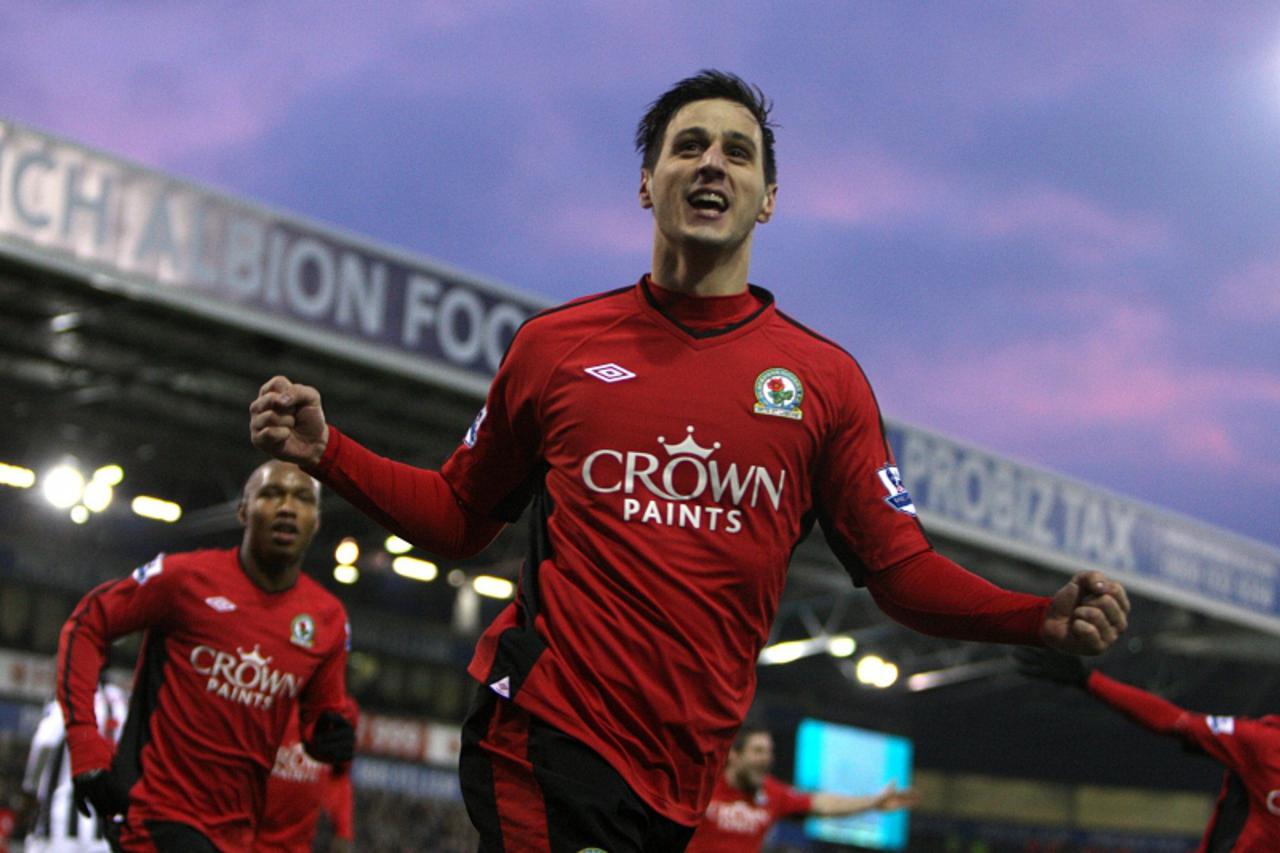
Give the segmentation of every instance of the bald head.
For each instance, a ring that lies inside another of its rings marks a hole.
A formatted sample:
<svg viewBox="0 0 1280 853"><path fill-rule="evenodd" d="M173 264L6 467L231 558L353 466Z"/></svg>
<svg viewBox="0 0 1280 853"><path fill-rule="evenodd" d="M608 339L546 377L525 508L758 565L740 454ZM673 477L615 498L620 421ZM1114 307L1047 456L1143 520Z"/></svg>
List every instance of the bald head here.
<svg viewBox="0 0 1280 853"><path fill-rule="evenodd" d="M243 563L252 576L270 579L270 586L291 584L319 525L320 488L318 482L293 463L271 460L259 466L246 480L237 514L244 529L241 551Z"/></svg>

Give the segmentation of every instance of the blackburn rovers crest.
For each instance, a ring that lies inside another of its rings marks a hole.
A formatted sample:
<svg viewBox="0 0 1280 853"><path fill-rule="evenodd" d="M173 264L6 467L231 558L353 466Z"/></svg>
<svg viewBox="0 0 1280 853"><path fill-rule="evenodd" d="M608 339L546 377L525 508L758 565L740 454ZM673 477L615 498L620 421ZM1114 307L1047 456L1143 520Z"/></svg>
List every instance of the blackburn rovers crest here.
<svg viewBox="0 0 1280 853"><path fill-rule="evenodd" d="M290 641L296 645L308 648L313 646L315 638L315 627L312 619L308 614L304 613L296 616L291 622Z"/></svg>
<svg viewBox="0 0 1280 853"><path fill-rule="evenodd" d="M760 373L755 382L755 390L756 402L754 406L754 413L784 417L797 420L802 418L801 404L804 396L803 387L798 377L790 371L783 368L771 368Z"/></svg>

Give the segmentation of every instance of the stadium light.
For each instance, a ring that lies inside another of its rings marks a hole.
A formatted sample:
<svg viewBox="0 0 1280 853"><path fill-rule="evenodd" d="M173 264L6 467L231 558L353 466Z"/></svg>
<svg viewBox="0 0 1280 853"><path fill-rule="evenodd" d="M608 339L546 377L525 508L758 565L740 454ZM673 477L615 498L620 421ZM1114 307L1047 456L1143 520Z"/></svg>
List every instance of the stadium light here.
<svg viewBox="0 0 1280 853"><path fill-rule="evenodd" d="M462 587L466 582L466 574L460 569L455 568L448 573L447 580L450 586L457 588Z"/></svg>
<svg viewBox="0 0 1280 853"><path fill-rule="evenodd" d="M353 584L358 581L360 574L359 570L353 565L345 564L335 565L333 572L333 577L338 582L347 585Z"/></svg>
<svg viewBox="0 0 1280 853"><path fill-rule="evenodd" d="M96 513L103 512L110 504L113 498L113 487L104 480L95 477L84 487L81 499L84 507L89 511Z"/></svg>
<svg viewBox="0 0 1280 853"><path fill-rule="evenodd" d="M384 543L384 549L389 553L395 555L402 555L408 553L412 548L412 544L405 540L397 536L392 535L387 537Z"/></svg>
<svg viewBox="0 0 1280 853"><path fill-rule="evenodd" d="M124 473L122 467L116 464L110 464L96 469L92 476L92 482L101 482L108 486L114 487L118 485L123 481Z"/></svg>
<svg viewBox="0 0 1280 853"><path fill-rule="evenodd" d="M360 550L357 541L351 537L346 537L339 543L335 549L335 560L340 565L353 565L359 557Z"/></svg>
<svg viewBox="0 0 1280 853"><path fill-rule="evenodd" d="M84 476L72 465L62 464L50 469L42 478L42 491L47 501L58 509L69 509L80 501L85 485Z"/></svg>
<svg viewBox="0 0 1280 853"><path fill-rule="evenodd" d="M171 523L178 521L183 513L180 504L149 496L139 495L131 503L131 508L134 513L145 518Z"/></svg>
<svg viewBox="0 0 1280 853"><path fill-rule="evenodd" d="M856 676L861 683L883 689L889 687L897 681L899 671L897 666L875 655L867 655L858 661L855 671Z"/></svg>
<svg viewBox="0 0 1280 853"><path fill-rule="evenodd" d="M392 561L392 570L402 576L414 580L426 582L433 581L438 575L438 568L435 563L422 559L406 556L399 556Z"/></svg>
<svg viewBox="0 0 1280 853"><path fill-rule="evenodd" d="M834 657L844 658L849 657L856 651L857 643L854 638L846 635L837 635L829 638L827 645L827 650L830 655Z"/></svg>
<svg viewBox="0 0 1280 853"><path fill-rule="evenodd" d="M71 509L70 516L71 520L77 524L83 524L87 522L90 516L90 511L85 505L76 505Z"/></svg>
<svg viewBox="0 0 1280 853"><path fill-rule="evenodd" d="M35 484L36 480L35 472L30 469L5 463L0 463L0 484L17 488L29 488Z"/></svg>
<svg viewBox="0 0 1280 853"><path fill-rule="evenodd" d="M825 644L822 640L816 641L812 639L785 641L773 644L762 649L758 658L758 663L766 665L785 664L816 653L821 650L820 644Z"/></svg>
<svg viewBox="0 0 1280 853"><path fill-rule="evenodd" d="M510 599L514 594L514 584L507 579L486 575L480 575L473 579L472 585L476 593L487 597L501 599Z"/></svg>

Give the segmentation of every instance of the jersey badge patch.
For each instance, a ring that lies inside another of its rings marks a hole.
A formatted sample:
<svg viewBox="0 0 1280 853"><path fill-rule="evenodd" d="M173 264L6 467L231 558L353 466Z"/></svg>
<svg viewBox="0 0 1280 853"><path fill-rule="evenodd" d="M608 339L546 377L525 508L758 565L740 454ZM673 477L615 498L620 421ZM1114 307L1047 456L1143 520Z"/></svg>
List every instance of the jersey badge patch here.
<svg viewBox="0 0 1280 853"><path fill-rule="evenodd" d="M759 374L754 383L755 398L754 413L777 416L800 420L803 415L800 407L804 396L803 386L798 377L792 372L783 368L769 368Z"/></svg>
<svg viewBox="0 0 1280 853"><path fill-rule="evenodd" d="M162 552L149 562L137 568L132 574L133 579L140 585L145 585L149 580L162 572L163 568L163 559L164 555Z"/></svg>
<svg viewBox="0 0 1280 853"><path fill-rule="evenodd" d="M916 517L917 513L910 495L903 482L898 467L891 465L885 465L876 472L889 495L883 499L896 511Z"/></svg>
<svg viewBox="0 0 1280 853"><path fill-rule="evenodd" d="M223 596L213 596L205 599L205 603L211 608L218 612L223 613L234 611L238 607L231 601Z"/></svg>
<svg viewBox="0 0 1280 853"><path fill-rule="evenodd" d="M293 644L308 648L313 648L315 637L315 627L311 616L304 613L295 616L291 623L290 640Z"/></svg>
<svg viewBox="0 0 1280 853"><path fill-rule="evenodd" d="M510 680L509 676L504 676L503 678L490 684L489 687L496 693L504 698L509 699L511 693Z"/></svg>
<svg viewBox="0 0 1280 853"><path fill-rule="evenodd" d="M597 379L610 384L635 378L637 374L615 363L606 363L584 368L585 372Z"/></svg>
<svg viewBox="0 0 1280 853"><path fill-rule="evenodd" d="M1230 716L1208 716L1206 720L1208 727L1214 734L1221 735L1232 735L1234 732L1234 718Z"/></svg>
<svg viewBox="0 0 1280 853"><path fill-rule="evenodd" d="M468 447L474 447L476 442L479 430L487 414L487 407L482 407L465 434L462 442Z"/></svg>

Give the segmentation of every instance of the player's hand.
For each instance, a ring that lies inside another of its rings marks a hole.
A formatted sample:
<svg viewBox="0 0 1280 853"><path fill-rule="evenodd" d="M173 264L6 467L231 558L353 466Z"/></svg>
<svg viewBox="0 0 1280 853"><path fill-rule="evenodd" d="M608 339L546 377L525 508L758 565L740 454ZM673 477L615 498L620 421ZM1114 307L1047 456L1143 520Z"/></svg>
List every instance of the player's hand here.
<svg viewBox="0 0 1280 853"><path fill-rule="evenodd" d="M318 717L314 726L312 736L304 745L305 752L316 761L332 764L342 764L351 761L354 755L356 733L351 723L340 714L332 711L325 711Z"/></svg>
<svg viewBox="0 0 1280 853"><path fill-rule="evenodd" d="M1045 646L1068 654L1083 655L1097 655L1109 648L1127 627L1127 618L1130 608L1128 597L1123 587L1100 572L1080 572L1055 594L1040 630L1040 638Z"/></svg>
<svg viewBox="0 0 1280 853"><path fill-rule="evenodd" d="M919 796L911 788L900 791L896 789L896 783L890 782L875 798L874 810L890 811L913 807L919 802Z"/></svg>
<svg viewBox="0 0 1280 853"><path fill-rule="evenodd" d="M323 412L319 392L313 387L294 383L284 376L275 376L262 386L257 397L250 406L250 437L254 446L278 459L306 466L318 463L328 443L328 429Z"/></svg>
<svg viewBox="0 0 1280 853"><path fill-rule="evenodd" d="M1025 676L1069 686L1083 688L1088 679L1089 671L1078 657L1045 649L1021 647L1013 652L1018 671Z"/></svg>
<svg viewBox="0 0 1280 853"><path fill-rule="evenodd" d="M104 769L96 769L76 776L73 780L73 800L75 807L82 815L107 820L112 816L125 813L128 807L128 792L122 791L112 775Z"/></svg>

